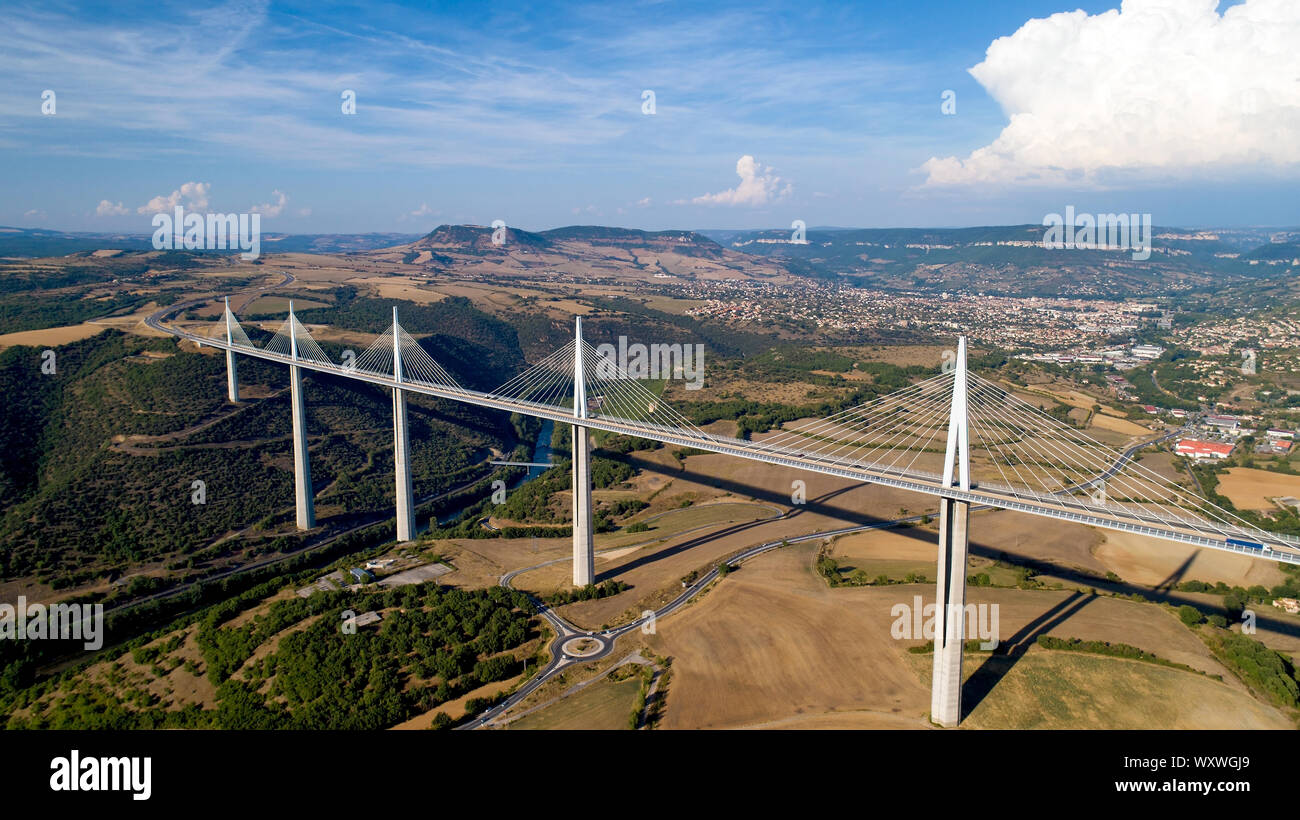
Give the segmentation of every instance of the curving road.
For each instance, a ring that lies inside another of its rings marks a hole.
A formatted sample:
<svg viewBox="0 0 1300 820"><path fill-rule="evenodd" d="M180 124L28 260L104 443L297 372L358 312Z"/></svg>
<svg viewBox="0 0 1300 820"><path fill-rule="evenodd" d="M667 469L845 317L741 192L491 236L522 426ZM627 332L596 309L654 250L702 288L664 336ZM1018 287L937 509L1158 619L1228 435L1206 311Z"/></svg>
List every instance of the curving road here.
<svg viewBox="0 0 1300 820"><path fill-rule="evenodd" d="M681 594L649 616L643 616L621 626L599 632L582 630L566 621L544 602L528 594L539 615L547 620L557 635L550 644L550 662L507 699L483 713L475 720L457 727L461 729L489 728L489 724L522 701L568 666L603 659L614 651L617 640L628 633L639 629L649 621L667 617L683 607L718 577L719 568L715 567L686 588ZM727 565L736 565L784 545L858 532L889 528L922 520L933 515L926 513L865 525L812 533L763 543L745 550L726 561ZM1158 437L1136 443L1121 453L1113 466L1102 475L1102 480L1115 474L1140 450L1183 434L1184 428ZM567 654L563 647L574 639L582 636L600 643L599 649L576 657ZM572 559L564 557L508 572L500 578L500 585L513 590L512 582L519 575L553 564L567 562ZM971 505L971 511L995 508L992 504ZM791 510L767 520L774 521L789 515ZM1070 487L1059 492L1068 493L1080 488ZM596 555L613 550L601 550Z"/></svg>
<svg viewBox="0 0 1300 820"><path fill-rule="evenodd" d="M482 728L522 701L553 677L569 666L602 659L612 653L619 638L640 628L649 621L667 617L683 607L718 577L719 569L715 566L686 588L674 599L657 610L650 616L643 616L621 626L599 632L582 630L567 622L541 600L529 595L539 614L549 622L556 634L550 645L551 661L507 699L483 713L474 720L457 728L466 729ZM741 552L725 561L729 565L737 565L781 546L845 534L888 528L922 520L927 513L892 520L807 534L763 543ZM566 653L563 648L570 640L581 637L589 638L602 644L598 650L575 657ZM516 576L534 569L571 560L560 558L531 567L515 570L501 577L500 584L514 590L511 583ZM788 512L769 521L789 516Z"/></svg>

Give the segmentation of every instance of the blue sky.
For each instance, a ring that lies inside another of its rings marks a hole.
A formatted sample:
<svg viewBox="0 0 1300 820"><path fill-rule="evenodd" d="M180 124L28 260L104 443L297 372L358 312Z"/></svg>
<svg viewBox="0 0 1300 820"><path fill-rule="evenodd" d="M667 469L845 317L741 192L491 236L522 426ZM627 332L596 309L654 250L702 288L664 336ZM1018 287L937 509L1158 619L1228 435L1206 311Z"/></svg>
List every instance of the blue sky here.
<svg viewBox="0 0 1300 820"><path fill-rule="evenodd" d="M1212 0L1128 0L1121 13L1115 3L996 2L746 3L333 4L241 2L223 4L57 3L10 11L0 40L0 180L0 225L150 233L151 212L178 202L202 211L262 211L264 232L425 231L442 222L487 224L496 218L526 230L596 223L653 229L788 227L791 221L840 226L966 225L1038 222L1049 212L1150 212L1161 225L1300 224L1295 187L1300 159L1283 143L1300 144L1300 59L1294 55L1300 19L1291 0L1217 4ZM356 93L356 115L340 111L345 88ZM55 91L55 113L41 113L44 90ZM955 93L956 114L941 111L945 90ZM644 90L655 91L655 113L643 113Z"/></svg>

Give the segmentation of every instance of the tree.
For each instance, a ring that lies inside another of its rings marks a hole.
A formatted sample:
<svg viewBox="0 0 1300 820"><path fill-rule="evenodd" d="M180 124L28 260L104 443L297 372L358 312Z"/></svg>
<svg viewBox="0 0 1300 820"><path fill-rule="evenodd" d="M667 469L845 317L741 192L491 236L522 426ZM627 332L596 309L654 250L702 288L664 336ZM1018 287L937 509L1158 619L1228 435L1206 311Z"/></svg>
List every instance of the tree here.
<svg viewBox="0 0 1300 820"><path fill-rule="evenodd" d="M1189 627L1194 626L1202 622L1205 619L1200 610L1195 607L1188 605L1183 605L1178 608L1178 614L1183 623Z"/></svg>
<svg viewBox="0 0 1300 820"><path fill-rule="evenodd" d="M430 728L434 730L446 730L451 728L453 721L445 712L439 711L433 718Z"/></svg>

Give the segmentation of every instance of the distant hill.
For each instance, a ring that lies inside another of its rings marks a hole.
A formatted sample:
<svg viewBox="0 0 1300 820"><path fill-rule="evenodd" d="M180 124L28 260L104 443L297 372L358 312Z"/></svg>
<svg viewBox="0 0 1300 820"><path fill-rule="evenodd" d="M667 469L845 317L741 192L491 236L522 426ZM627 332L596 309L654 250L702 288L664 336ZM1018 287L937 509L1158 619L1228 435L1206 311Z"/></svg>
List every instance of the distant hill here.
<svg viewBox="0 0 1300 820"><path fill-rule="evenodd" d="M356 253L410 242L417 238L417 234L385 233L342 234L268 234L264 233L262 237L262 253L277 253L294 252L327 254L334 253Z"/></svg>
<svg viewBox="0 0 1300 820"><path fill-rule="evenodd" d="M1287 244L1272 242L1254 250L1256 244L1280 236L1276 230L1262 229L1227 231L1152 226L1150 259L1134 259L1132 250L1043 248L1044 226L1027 225L954 228L808 229L802 243L793 241L791 230L731 231L702 231L733 250L777 260L793 274L886 289L932 291L954 290L1023 295L1067 295L1093 297L1133 296L1194 290L1285 273L1290 260Z"/></svg>
<svg viewBox="0 0 1300 820"><path fill-rule="evenodd" d="M544 231L539 235L556 242L567 241L581 241L596 245L656 248L692 255L716 259L722 258L724 249L719 243L701 233L682 230L670 230L651 232L633 229L592 226L572 226Z"/></svg>
<svg viewBox="0 0 1300 820"><path fill-rule="evenodd" d="M809 228L802 243L793 241L790 230L644 230L579 224L537 232L507 226L498 234L491 226L443 224L423 235L392 233L342 234L262 234L262 253L352 254L410 268L413 273L595 282L751 279L775 281L798 277L886 290L934 292L957 291L1014 295L1120 297L1188 292L1300 273L1300 230L1269 228L1236 229L1152 227L1150 259L1134 259L1132 250L1043 248L1044 227L1038 224L952 228ZM0 228L0 257L130 254L152 250L147 236Z"/></svg>
<svg viewBox="0 0 1300 820"><path fill-rule="evenodd" d="M51 230L0 227L0 257L57 257L82 252L101 250L152 251L152 233L136 234L55 231ZM415 240L419 235L394 233L336 234L287 234L262 232L262 253L352 253L397 245Z"/></svg>
<svg viewBox="0 0 1300 820"><path fill-rule="evenodd" d="M28 229L0 226L0 257L38 257L61 256L80 251L109 250L152 250L151 235L139 235L104 233L77 233L38 229Z"/></svg>
<svg viewBox="0 0 1300 820"><path fill-rule="evenodd" d="M1272 242L1256 248L1244 255L1247 259L1268 260L1291 260L1300 258L1300 242Z"/></svg>
<svg viewBox="0 0 1300 820"><path fill-rule="evenodd" d="M474 225L441 225L413 242L370 252L375 260L400 263L426 273L533 277L596 280L719 279L775 278L788 275L782 265L750 254L729 250L701 233L683 230L649 231L599 226L569 226L535 233L507 226L494 243L494 228Z"/></svg>

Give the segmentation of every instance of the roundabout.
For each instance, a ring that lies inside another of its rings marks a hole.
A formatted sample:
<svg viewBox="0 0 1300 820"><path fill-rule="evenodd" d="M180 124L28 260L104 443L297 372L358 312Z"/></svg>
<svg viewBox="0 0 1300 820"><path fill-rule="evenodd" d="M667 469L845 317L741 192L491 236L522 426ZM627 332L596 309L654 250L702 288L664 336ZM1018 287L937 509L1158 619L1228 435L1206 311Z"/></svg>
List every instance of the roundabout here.
<svg viewBox="0 0 1300 820"><path fill-rule="evenodd" d="M581 635L568 640L562 645L561 650L567 658L580 659L600 655L606 648L605 642L600 638L593 636Z"/></svg>

